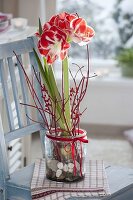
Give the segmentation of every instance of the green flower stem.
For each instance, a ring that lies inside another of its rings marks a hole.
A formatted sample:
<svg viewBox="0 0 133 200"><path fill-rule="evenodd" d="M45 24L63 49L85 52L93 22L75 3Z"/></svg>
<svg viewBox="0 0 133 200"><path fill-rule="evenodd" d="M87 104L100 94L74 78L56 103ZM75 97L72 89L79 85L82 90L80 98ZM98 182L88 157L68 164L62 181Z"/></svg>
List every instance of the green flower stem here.
<svg viewBox="0 0 133 200"><path fill-rule="evenodd" d="M66 57L62 62L63 71L63 75L64 83L63 82L64 90L64 94L65 108L64 106L65 110L64 112L66 119L67 124L69 128L70 130L71 128L71 117L70 102L70 92L69 87L70 89L69 76L69 68L68 57Z"/></svg>

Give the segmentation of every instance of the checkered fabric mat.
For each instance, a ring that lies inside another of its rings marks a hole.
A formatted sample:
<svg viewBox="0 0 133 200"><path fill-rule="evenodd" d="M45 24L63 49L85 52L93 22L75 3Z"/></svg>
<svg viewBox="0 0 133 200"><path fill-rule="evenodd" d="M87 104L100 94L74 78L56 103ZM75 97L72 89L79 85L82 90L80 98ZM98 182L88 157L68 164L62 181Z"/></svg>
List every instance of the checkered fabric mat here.
<svg viewBox="0 0 133 200"><path fill-rule="evenodd" d="M69 183L59 182L48 180L45 175L45 163L44 159L37 159L35 163L35 164L32 181L31 184L31 191L32 199L37 200L65 200L70 197L99 197L103 196L110 195L108 183L103 161L99 161L95 160L94 161L90 160L90 161L86 163L86 169L85 178L81 181Z"/></svg>

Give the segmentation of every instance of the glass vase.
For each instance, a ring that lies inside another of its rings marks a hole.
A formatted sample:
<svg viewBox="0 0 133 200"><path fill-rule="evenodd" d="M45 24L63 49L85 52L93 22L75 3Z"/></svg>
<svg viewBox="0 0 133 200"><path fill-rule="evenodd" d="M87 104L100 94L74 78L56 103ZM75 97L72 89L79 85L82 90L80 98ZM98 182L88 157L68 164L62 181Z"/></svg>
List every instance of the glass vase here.
<svg viewBox="0 0 133 200"><path fill-rule="evenodd" d="M85 131L81 129L76 131L77 133L75 136L71 137L64 137L52 135L47 132L45 138L45 151L46 171L46 176L47 178L55 181L70 182L79 180L85 177L85 165L86 147L86 143L88 143L87 137L86 135L86 131Z"/></svg>

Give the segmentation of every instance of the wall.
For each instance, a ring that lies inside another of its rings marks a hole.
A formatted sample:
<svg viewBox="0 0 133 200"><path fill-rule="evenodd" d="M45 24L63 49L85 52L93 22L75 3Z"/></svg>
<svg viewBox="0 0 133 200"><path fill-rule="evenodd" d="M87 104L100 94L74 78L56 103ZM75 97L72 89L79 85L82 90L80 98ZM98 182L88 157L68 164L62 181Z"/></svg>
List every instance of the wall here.
<svg viewBox="0 0 133 200"><path fill-rule="evenodd" d="M133 128L133 93L130 91L133 91L133 80L131 79L120 78L113 80L114 79L110 80L109 79L105 80L99 79L97 77L97 80L93 80L89 82L88 90L82 105L81 109L87 107L87 111L84 114L81 120L81 124L83 124L83 128L84 128L89 131L89 133L94 134L94 133L109 134L113 135L117 134L121 134L126 130L132 128Z"/></svg>
<svg viewBox="0 0 133 200"><path fill-rule="evenodd" d="M0 12L8 13L12 13L13 15L13 17L20 17L27 18L28 20L28 24L31 26L38 26L38 18L40 17L43 22L47 21L46 20L46 18L49 19L54 13L54 12L56 5L56 1L54 0L51 1L47 0L0 0ZM47 9L45 9L46 7L47 5ZM47 14L47 17L46 16Z"/></svg>
<svg viewBox="0 0 133 200"><path fill-rule="evenodd" d="M32 26L37 26L38 22L39 14L40 16L39 12L40 10L39 3L40 5L40 0L18 0L19 4L18 5L18 13L19 17L23 17L28 19L28 24Z"/></svg>
<svg viewBox="0 0 133 200"><path fill-rule="evenodd" d="M89 79L89 83L86 95L85 95L84 99L80 108L82 112L86 107L87 109L84 113L81 118L81 125L84 129L84 127L91 132L100 133L106 133L110 134L123 133L124 130L131 128L133 128L133 92L132 94L133 88L133 79L128 79L120 76L114 77L116 76L110 77L105 75L105 77L98 77L91 79ZM58 79L58 83L60 88L61 88L61 81L62 80Z"/></svg>
<svg viewBox="0 0 133 200"><path fill-rule="evenodd" d="M34 26L38 26L38 21L39 17L41 18L42 22L44 22L50 18L54 13L56 6L56 1L54 0L27 0L29 1L25 0L18 0L19 4L18 8L18 12L20 17L24 17L28 19L29 23L29 25Z"/></svg>
<svg viewBox="0 0 133 200"><path fill-rule="evenodd" d="M0 0L0 12L8 13L12 13L13 15L13 17L17 17L18 15L18 0Z"/></svg>
<svg viewBox="0 0 133 200"><path fill-rule="evenodd" d="M51 17L51 16L55 14L56 10L56 0L45 0L47 10L46 8L46 20L48 21Z"/></svg>
<svg viewBox="0 0 133 200"><path fill-rule="evenodd" d="M133 80L121 78L122 79L111 80L107 79L107 80L96 78L98 80L91 80L89 83L88 90L83 103L83 107L87 107L87 110L82 119L82 122L85 123L104 124L102 125L110 124L108 125L127 126L133 126L133 93L130 91L133 91Z"/></svg>

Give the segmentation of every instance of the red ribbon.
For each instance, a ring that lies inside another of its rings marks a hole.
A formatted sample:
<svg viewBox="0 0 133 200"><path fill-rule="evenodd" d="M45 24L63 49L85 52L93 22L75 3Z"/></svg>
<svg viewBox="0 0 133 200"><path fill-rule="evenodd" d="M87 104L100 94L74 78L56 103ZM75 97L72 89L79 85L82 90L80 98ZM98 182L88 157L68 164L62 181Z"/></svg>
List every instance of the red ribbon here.
<svg viewBox="0 0 133 200"><path fill-rule="evenodd" d="M57 141L70 142L71 144L72 158L74 162L74 175L76 175L76 168L75 153L75 142L80 141L81 154L80 161L80 171L82 177L82 143L81 145L82 141L84 143L88 143L88 139L86 139L86 135L80 136L81 134L74 137L69 138L54 136L47 134L46 135L49 139ZM84 133L83 131L82 133ZM66 149L65 150L66 152Z"/></svg>

